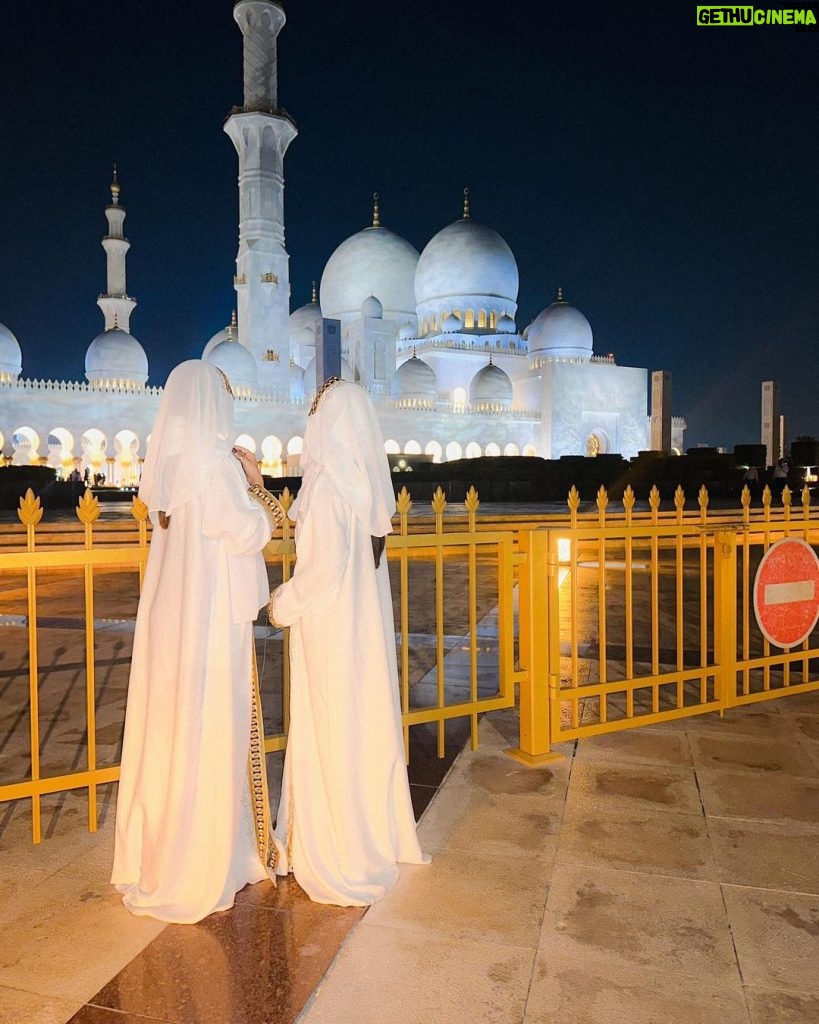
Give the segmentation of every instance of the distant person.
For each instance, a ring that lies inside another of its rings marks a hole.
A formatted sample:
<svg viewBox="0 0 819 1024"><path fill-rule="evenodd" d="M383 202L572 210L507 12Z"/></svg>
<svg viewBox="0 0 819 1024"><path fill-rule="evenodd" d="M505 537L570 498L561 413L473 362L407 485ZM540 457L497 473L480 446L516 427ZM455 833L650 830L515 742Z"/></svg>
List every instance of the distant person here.
<svg viewBox="0 0 819 1024"><path fill-rule="evenodd" d="M259 728L259 711L252 622L269 596L262 549L270 540L274 519L283 514L275 499L265 491L254 455L232 444L236 435L232 393L226 377L210 363L193 360L177 365L167 380L147 451L139 496L147 504L154 530L136 619L117 807L113 878L129 911L171 922L192 923L233 905L235 893L246 885L276 875Z"/></svg>
<svg viewBox="0 0 819 1024"><path fill-rule="evenodd" d="M294 575L271 595L269 610L272 623L290 627L290 723L275 838L279 853L278 873L290 872L314 902L342 905L369 905L382 898L398 878L398 863L426 863L418 842L405 764L392 604L385 545L396 503L382 435L372 404L361 386L331 378L321 389L309 414L300 461L304 472L298 496L288 514L294 521L297 558Z"/></svg>
<svg viewBox="0 0 819 1024"><path fill-rule="evenodd" d="M751 499L756 501L759 496L759 475L757 467L753 466L748 466L743 475L743 484L748 487Z"/></svg>
<svg viewBox="0 0 819 1024"><path fill-rule="evenodd" d="M772 495L777 498L781 499L786 485L790 467L788 461L784 458L779 458L774 466L773 470L771 487Z"/></svg>

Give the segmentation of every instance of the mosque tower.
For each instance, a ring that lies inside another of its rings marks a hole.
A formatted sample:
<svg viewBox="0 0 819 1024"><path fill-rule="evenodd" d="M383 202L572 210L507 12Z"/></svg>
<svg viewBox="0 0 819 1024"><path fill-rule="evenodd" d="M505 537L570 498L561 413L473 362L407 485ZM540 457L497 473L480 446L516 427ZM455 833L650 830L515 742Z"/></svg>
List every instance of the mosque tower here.
<svg viewBox="0 0 819 1024"><path fill-rule="evenodd" d="M120 193L116 165L114 165L111 189L111 202L106 208L105 213L108 223L108 234L102 239L102 245L106 252L107 260L107 292L100 295L97 302L104 315L104 330L110 330L116 327L127 333L130 329L130 315L137 301L126 294L126 254L130 247L130 242L123 236L123 227L126 211L119 203Z"/></svg>
<svg viewBox="0 0 819 1024"><path fill-rule="evenodd" d="M237 296L239 342L253 354L259 365L260 390L289 398L289 257L285 248L283 206L283 157L298 130L277 102L277 37L286 20L283 8L271 0L238 0L233 13L244 37L244 106L232 110L224 129L231 139L239 156L239 196L240 206L239 243L234 280Z"/></svg>

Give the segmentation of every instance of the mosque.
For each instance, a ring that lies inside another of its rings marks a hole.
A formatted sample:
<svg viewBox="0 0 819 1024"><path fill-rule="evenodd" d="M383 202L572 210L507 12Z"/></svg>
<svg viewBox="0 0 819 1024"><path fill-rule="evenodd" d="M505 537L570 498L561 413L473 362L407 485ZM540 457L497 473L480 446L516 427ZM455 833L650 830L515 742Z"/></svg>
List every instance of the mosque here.
<svg viewBox="0 0 819 1024"><path fill-rule="evenodd" d="M238 0L233 13L244 37L244 104L233 109L225 125L239 159L239 244L234 281L237 299L231 323L209 340L199 355L220 367L233 383L240 442L256 452L266 474L296 473L307 412L316 388L316 343L328 320L340 324L343 378L361 382L374 400L390 454L428 455L438 462L483 455L537 455L545 458L615 453L631 458L650 446L647 369L616 365L613 355L595 355L589 320L558 291L555 299L521 332L516 322L519 277L515 257L501 235L473 218L466 189L460 218L440 230L420 251L382 224L378 196L374 197L372 223L340 244L330 256L310 302L290 313L290 286L283 213L284 154L298 130L277 100L277 39L286 16L275 0ZM0 323L0 446L6 464L47 464L66 476L75 468L105 475L109 485L136 484L162 388L150 386L147 351L129 330L135 301L126 288L125 211L115 168L103 245L107 262L107 287L97 300L105 325L85 351L85 381L25 380L21 347L13 332ZM684 418L671 420L671 448L683 450Z"/></svg>

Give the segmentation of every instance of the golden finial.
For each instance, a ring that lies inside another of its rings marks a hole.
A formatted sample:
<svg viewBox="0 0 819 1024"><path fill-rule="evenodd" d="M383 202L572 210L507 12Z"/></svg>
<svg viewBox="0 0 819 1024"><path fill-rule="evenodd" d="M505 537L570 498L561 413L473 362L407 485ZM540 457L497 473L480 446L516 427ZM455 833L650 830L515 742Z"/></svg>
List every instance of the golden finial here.
<svg viewBox="0 0 819 1024"><path fill-rule="evenodd" d="M312 287L311 302L316 305L318 302L317 285L315 279L312 283Z"/></svg>
<svg viewBox="0 0 819 1024"><path fill-rule="evenodd" d="M492 366L493 364L492 354L490 352L489 359L489 366Z"/></svg>
<svg viewBox="0 0 819 1024"><path fill-rule="evenodd" d="M118 315L116 311L114 313L114 317L113 328L111 329L117 330L118 328Z"/></svg>
<svg viewBox="0 0 819 1024"><path fill-rule="evenodd" d="M559 287L558 290L557 298L557 302L561 303L565 301L563 296L563 292L562 287Z"/></svg>
<svg viewBox="0 0 819 1024"><path fill-rule="evenodd" d="M466 186L463 191L464 198L463 205L463 219L470 219L470 202L469 198L470 194L470 189Z"/></svg>
<svg viewBox="0 0 819 1024"><path fill-rule="evenodd" d="M120 189L118 178L117 166L114 163L113 168L113 179L110 188L113 205L117 205L119 201Z"/></svg>
<svg viewBox="0 0 819 1024"><path fill-rule="evenodd" d="M234 340L234 333L237 328L237 314L235 308L231 314L231 320L229 325L227 329L227 340Z"/></svg>
<svg viewBox="0 0 819 1024"><path fill-rule="evenodd" d="M412 351L412 358L417 358L416 350L416 346L414 344Z"/></svg>
<svg viewBox="0 0 819 1024"><path fill-rule="evenodd" d="M373 220L372 227L381 227L380 217L379 195L376 191L373 195Z"/></svg>

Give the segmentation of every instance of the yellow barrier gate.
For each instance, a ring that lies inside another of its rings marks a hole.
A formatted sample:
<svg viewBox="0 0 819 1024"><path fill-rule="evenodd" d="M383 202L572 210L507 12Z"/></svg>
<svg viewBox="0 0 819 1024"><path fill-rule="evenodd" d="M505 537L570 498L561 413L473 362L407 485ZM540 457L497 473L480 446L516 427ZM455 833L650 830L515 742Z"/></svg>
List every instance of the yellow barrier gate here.
<svg viewBox="0 0 819 1024"><path fill-rule="evenodd" d="M611 511L605 490L598 492L595 512L581 515L577 491L569 494L568 515L477 519L478 495L470 490L463 515L444 518L447 503L440 489L433 498L431 517L410 517L412 503L405 489L397 498L398 530L387 541L396 620L401 708L408 755L411 729L434 723L437 754L444 755L447 722L467 718L474 748L480 713L520 705L519 746L507 753L532 767L558 757L551 744L819 689L819 638L815 632L796 650L773 649L755 624L751 586L762 555L781 537L798 537L815 546L819 538L819 516L806 489L796 511L786 488L782 507L774 510L766 488L761 508L753 509L746 489L741 508L712 512L703 487L694 513L685 510L685 495L678 489L672 512L660 511L659 493L652 491L647 511L639 511L629 488L621 512ZM97 829L97 787L116 781L130 652L128 641L148 550L147 509L135 499L132 523L99 523L99 502L88 492L76 509L80 525L41 524L42 510L30 492L20 503L20 527L0 532L0 706L6 730L0 737L0 803L30 799L33 841L40 842L42 798L78 790L88 792L88 828ZM268 753L286 746L289 675L287 633L258 626L257 643ZM272 586L289 577L296 556L288 522L265 551ZM108 618L95 616L113 602Z"/></svg>
<svg viewBox="0 0 819 1024"><path fill-rule="evenodd" d="M579 497L572 493L568 527L532 534L533 554L548 582L546 596L531 595L544 646L536 675L548 682L548 701L542 693L536 721L549 720L548 739L553 743L655 723L819 689L819 635L817 630L795 650L773 649L755 622L751 589L758 564L772 544L783 537L799 537L814 545L819 539L819 515L811 510L807 488L798 517L792 514L789 491L785 490L783 508L773 511L768 488L761 509L752 511L746 489L740 510L709 514L707 491L699 493L699 516L685 515L683 491L676 492L674 513L659 513L659 493L651 492L648 514L634 514L634 496L627 489L622 516L609 514L606 491L597 494L597 518L578 516ZM542 725L538 751L546 751Z"/></svg>

